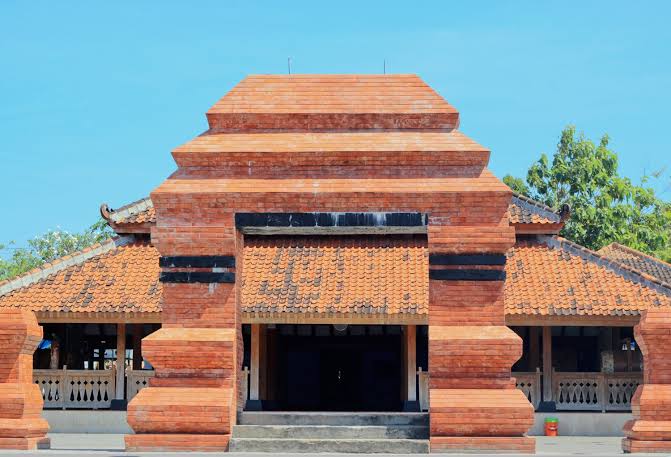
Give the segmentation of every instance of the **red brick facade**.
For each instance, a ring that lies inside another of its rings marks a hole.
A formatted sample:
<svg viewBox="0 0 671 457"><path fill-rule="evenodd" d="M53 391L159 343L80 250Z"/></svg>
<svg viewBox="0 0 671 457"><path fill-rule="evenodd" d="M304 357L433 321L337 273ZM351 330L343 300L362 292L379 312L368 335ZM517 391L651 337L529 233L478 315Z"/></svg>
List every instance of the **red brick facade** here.
<svg viewBox="0 0 671 457"><path fill-rule="evenodd" d="M33 312L19 309L2 309L0 313L0 346L1 350L0 365L0 449L15 449L30 450L49 443L46 436L49 426L41 416L43 402L39 387L33 383L32 374L33 354L42 337L42 329L38 324Z"/></svg>
<svg viewBox="0 0 671 457"><path fill-rule="evenodd" d="M514 244L514 231L506 218L512 192L486 169L490 152L455 130L459 113L416 76L267 76L247 78L208 112L210 131L173 152L180 169L151 194L158 218L151 237L162 256L235 256L235 268L192 268L164 266L164 274L195 272L208 274L236 273L237 283L164 283L163 329L145 340L145 355L156 367L156 379L129 404L128 421L137 434L126 437L128 450L225 448L235 414L243 407L236 392L240 367L240 300L236 291L244 267L241 254L244 237L234 224L236 213L392 212L428 214L429 253L464 258L470 256L499 257ZM463 270L465 280L431 279L430 298L431 445L436 452L456 448L475 450L534 451L534 440L523 436L532 423L533 409L510 378L510 367L521 354L521 340L504 325L502 265L461 265L431 266L433 270ZM190 347L218 351L216 361L207 362ZM496 280L480 281L478 270L492 270ZM464 367L463 350L468 352L468 367ZM173 421L175 411L180 411L180 421ZM478 378L478 389L471 389Z"/></svg>
<svg viewBox="0 0 671 457"><path fill-rule="evenodd" d="M632 400L632 411L635 419L626 423L624 427L625 438L622 445L624 452L631 453L641 452L646 453L656 452L671 453L671 310L659 308L645 311L640 322L635 328L635 338L641 349L644 359L644 383L639 386Z"/></svg>

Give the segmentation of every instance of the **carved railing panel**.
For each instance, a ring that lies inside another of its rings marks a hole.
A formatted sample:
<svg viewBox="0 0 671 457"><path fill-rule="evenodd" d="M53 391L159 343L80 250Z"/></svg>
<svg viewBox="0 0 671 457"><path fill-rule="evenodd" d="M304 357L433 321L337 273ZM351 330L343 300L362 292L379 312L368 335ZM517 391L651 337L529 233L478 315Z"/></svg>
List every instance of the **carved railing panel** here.
<svg viewBox="0 0 671 457"><path fill-rule="evenodd" d="M522 391L532 405L537 408L541 400L541 374L539 370L535 372L517 372L511 373L516 380L516 387Z"/></svg>
<svg viewBox="0 0 671 457"><path fill-rule="evenodd" d="M44 408L98 409L109 408L115 394L115 372L111 370L33 370L33 380L40 388L44 401Z"/></svg>
<svg viewBox="0 0 671 457"><path fill-rule="evenodd" d="M154 376L155 372L152 370L129 370L126 374L126 399L129 401L143 388L148 386L150 378Z"/></svg>
<svg viewBox="0 0 671 457"><path fill-rule="evenodd" d="M626 411L631 409L631 399L637 387L642 381L642 373L577 373L553 372L553 399L558 410L589 410L612 411Z"/></svg>

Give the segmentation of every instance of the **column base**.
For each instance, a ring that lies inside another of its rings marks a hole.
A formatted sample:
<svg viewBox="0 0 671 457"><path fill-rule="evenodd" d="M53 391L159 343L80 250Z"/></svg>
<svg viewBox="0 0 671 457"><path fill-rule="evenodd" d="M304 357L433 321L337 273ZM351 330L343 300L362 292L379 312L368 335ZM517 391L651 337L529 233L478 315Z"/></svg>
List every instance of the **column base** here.
<svg viewBox="0 0 671 457"><path fill-rule="evenodd" d="M403 412L420 412L420 406L418 401L403 401L402 408Z"/></svg>
<svg viewBox="0 0 671 457"><path fill-rule="evenodd" d="M635 440L628 438L624 438L622 442L622 448L624 453L671 453L671 440L651 441L653 440Z"/></svg>
<svg viewBox="0 0 671 457"><path fill-rule="evenodd" d="M524 453L532 454L535 453L535 438L525 436L519 437L443 437L430 437L430 453L484 453L488 454Z"/></svg>
<svg viewBox="0 0 671 457"><path fill-rule="evenodd" d="M50 449L50 440L48 437L34 438L12 438L4 437L0 439L0 449L10 450L27 450L46 449Z"/></svg>
<svg viewBox="0 0 671 457"><path fill-rule="evenodd" d="M247 399L245 405L245 411L262 411L263 409L263 401L261 400L255 400Z"/></svg>
<svg viewBox="0 0 671 457"><path fill-rule="evenodd" d="M173 434L135 434L133 435L125 435L125 444L127 452L149 452L156 451L160 452L183 451L202 451L206 452L215 451L227 451L230 438L230 435Z"/></svg>

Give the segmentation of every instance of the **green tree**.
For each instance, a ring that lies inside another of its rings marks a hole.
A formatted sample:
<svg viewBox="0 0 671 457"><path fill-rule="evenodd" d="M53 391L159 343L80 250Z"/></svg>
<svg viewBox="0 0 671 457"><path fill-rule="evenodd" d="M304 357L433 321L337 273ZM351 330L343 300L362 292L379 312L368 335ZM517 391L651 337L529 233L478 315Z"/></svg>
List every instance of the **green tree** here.
<svg viewBox="0 0 671 457"><path fill-rule="evenodd" d="M555 153L551 161L545 153L528 170L526 181L507 175L504 180L512 189L556 209L568 204L571 209L571 216L564 227L562 235L577 243L596 250L612 242L617 242L653 255L668 256L671 250L671 204L658 197L653 188L648 185L651 177L645 176L637 186L628 178L619 175L617 154L609 148L609 137L605 134L597 144L586 138L583 133L577 134L574 126L568 126L563 130Z"/></svg>
<svg viewBox="0 0 671 457"><path fill-rule="evenodd" d="M105 240L111 237L114 233L103 219L100 220L81 233L70 233L58 230L51 230L41 235L27 241L28 247L13 248L14 242L4 245L0 244L0 253L12 251L4 257L0 256L0 280L10 279L48 262L72 253L91 245Z"/></svg>

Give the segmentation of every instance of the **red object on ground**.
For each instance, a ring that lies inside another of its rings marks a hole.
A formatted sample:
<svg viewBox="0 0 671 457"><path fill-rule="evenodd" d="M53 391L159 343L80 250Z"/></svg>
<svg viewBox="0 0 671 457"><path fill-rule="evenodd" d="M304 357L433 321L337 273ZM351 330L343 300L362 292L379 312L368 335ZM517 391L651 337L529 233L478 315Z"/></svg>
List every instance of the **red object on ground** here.
<svg viewBox="0 0 671 457"><path fill-rule="evenodd" d="M545 436L558 436L558 422L545 422Z"/></svg>

